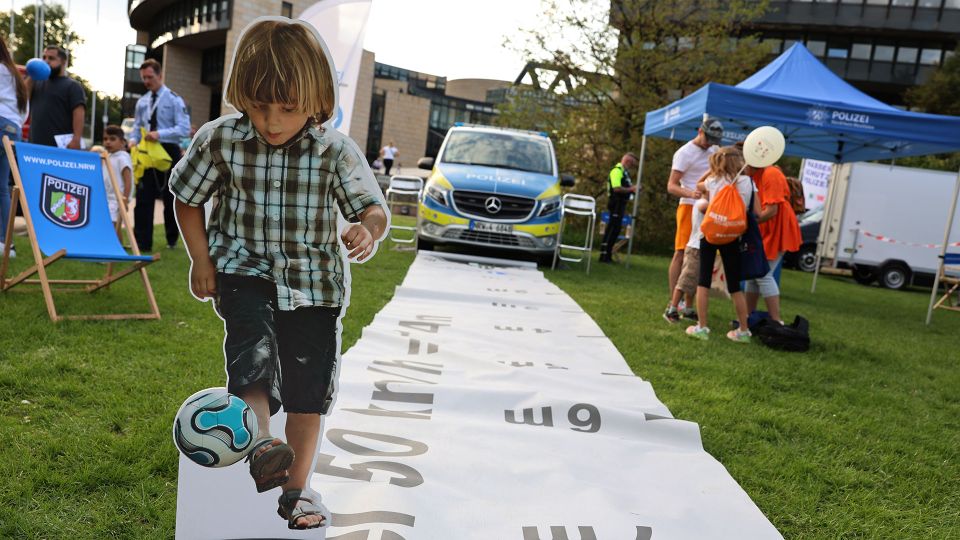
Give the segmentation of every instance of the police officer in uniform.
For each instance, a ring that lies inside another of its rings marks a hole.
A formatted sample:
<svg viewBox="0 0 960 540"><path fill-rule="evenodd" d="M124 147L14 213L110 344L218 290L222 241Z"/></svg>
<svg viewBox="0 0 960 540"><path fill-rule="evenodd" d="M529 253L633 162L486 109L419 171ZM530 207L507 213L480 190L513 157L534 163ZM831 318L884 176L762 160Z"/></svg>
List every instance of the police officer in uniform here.
<svg viewBox="0 0 960 540"><path fill-rule="evenodd" d="M180 143L181 139L190 135L190 118L183 100L163 84L161 64L153 59L147 59L140 67L140 74L147 91L137 102L133 130L130 143L131 148L139 143L141 137L140 128L145 128L147 141L159 141L172 159L172 164L176 164L182 154ZM164 207L164 222L167 247L174 248L180 235L175 218L173 196L167 188L167 183L170 172L147 168L137 186L134 214L134 232L139 248L146 252L152 251L154 208L156 199L162 199Z"/></svg>
<svg viewBox="0 0 960 540"><path fill-rule="evenodd" d="M636 155L632 153L626 153L610 172L608 178L608 186L609 190L608 207L610 218L602 241L599 262L606 263L612 263L612 250L619 236L627 203L632 194L636 193L637 187L632 185L629 170L638 166L639 161Z"/></svg>

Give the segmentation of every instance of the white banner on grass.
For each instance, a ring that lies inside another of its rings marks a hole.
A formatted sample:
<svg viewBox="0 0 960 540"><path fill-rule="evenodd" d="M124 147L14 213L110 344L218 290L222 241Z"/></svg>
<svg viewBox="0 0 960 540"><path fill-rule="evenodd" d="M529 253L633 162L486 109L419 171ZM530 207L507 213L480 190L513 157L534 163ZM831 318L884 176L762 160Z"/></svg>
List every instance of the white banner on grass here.
<svg viewBox="0 0 960 540"><path fill-rule="evenodd" d="M335 113L333 127L348 137L356 93L366 27L372 0L321 0L303 12L300 19L309 23L316 28L326 43L334 62L339 80L338 109Z"/></svg>
<svg viewBox="0 0 960 540"><path fill-rule="evenodd" d="M258 496L244 466L205 470L181 457L178 493L177 538L276 538L480 540L645 540L723 538L776 539L781 536L718 461L703 450L697 424L673 418L646 381L632 374L620 353L573 300L534 269L448 261L436 255L420 253L393 297L342 359L337 401L325 424L311 485L334 515L331 526L320 532L288 531L276 513L277 490ZM283 413L272 421L273 433L282 433Z"/></svg>
<svg viewBox="0 0 960 540"><path fill-rule="evenodd" d="M801 179L804 189L806 209L811 210L824 206L826 197L828 192L829 181L833 170L833 164L829 162L809 159L804 159L801 174Z"/></svg>

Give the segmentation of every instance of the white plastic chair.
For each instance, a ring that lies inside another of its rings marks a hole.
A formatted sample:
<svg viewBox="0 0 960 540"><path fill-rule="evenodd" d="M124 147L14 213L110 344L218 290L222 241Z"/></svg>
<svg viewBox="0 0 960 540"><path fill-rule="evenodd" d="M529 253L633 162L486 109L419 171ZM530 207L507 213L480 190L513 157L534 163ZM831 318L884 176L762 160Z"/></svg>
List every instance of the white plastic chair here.
<svg viewBox="0 0 960 540"><path fill-rule="evenodd" d="M412 207L415 217L419 209L419 204L422 198L424 181L421 177L396 175L390 178L390 182L385 194L387 206L392 210L394 206ZM390 239L397 243L406 244L416 243L418 237L416 226L403 226L390 224ZM413 233L411 238L395 236L395 231L409 231ZM410 198L415 198L411 202Z"/></svg>
<svg viewBox="0 0 960 540"><path fill-rule="evenodd" d="M592 197L573 194L565 194L562 198L560 225L558 233L552 268L556 269L557 261L580 262L586 259L586 273L589 274L596 216L596 200ZM584 245L563 244L563 234L568 215L587 218L588 228ZM563 255L561 251L565 249L580 253L578 255Z"/></svg>

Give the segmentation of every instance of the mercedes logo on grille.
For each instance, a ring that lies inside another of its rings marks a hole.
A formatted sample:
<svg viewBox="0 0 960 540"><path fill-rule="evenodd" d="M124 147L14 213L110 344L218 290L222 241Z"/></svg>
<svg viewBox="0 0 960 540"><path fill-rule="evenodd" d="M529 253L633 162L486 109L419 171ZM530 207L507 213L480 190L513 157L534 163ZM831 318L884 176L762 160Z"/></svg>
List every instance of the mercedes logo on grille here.
<svg viewBox="0 0 960 540"><path fill-rule="evenodd" d="M484 205L486 210L491 214L497 214L502 208L502 203L500 199L496 197L490 197L486 199Z"/></svg>

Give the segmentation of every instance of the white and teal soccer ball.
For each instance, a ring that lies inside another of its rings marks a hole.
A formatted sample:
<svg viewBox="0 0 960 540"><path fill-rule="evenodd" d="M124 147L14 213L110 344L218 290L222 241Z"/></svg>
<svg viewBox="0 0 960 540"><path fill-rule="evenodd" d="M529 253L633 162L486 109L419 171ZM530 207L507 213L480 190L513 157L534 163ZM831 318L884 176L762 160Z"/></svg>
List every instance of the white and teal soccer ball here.
<svg viewBox="0 0 960 540"><path fill-rule="evenodd" d="M225 388L210 388L196 393L189 397L181 407L176 416L173 431L174 441L178 449L187 457L198 464L207 467L224 467L235 463L247 455L258 435L258 423L253 410L240 398L227 392Z"/></svg>

